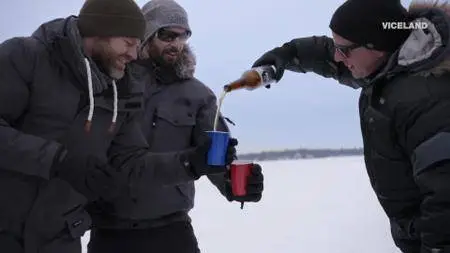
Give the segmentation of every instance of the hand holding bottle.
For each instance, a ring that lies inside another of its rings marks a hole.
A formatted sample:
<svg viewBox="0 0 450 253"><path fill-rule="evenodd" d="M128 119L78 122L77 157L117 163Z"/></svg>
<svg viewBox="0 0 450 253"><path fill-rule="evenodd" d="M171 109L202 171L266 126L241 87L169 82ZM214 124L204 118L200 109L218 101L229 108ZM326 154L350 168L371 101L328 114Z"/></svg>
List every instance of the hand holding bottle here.
<svg viewBox="0 0 450 253"><path fill-rule="evenodd" d="M271 65L275 67L275 73L274 78L276 82L279 82L283 76L286 68L288 64L293 58L296 54L296 50L292 43L285 43L283 46L275 48L265 53L261 56L253 63L252 68L258 67L260 66Z"/></svg>
<svg viewBox="0 0 450 253"><path fill-rule="evenodd" d="M264 86L268 88L270 84L276 81L275 76L276 70L273 66L269 65L265 65L263 66L259 66L251 69L247 71L238 79L224 86L224 89L227 93L235 90L245 88L243 89L252 90Z"/></svg>

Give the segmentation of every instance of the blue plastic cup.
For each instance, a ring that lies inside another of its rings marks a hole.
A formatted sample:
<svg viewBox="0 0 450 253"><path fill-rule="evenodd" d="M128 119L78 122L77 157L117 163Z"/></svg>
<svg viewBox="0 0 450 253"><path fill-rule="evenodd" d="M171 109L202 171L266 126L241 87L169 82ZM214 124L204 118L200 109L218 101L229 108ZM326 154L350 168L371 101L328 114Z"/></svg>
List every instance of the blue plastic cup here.
<svg viewBox="0 0 450 253"><path fill-rule="evenodd" d="M224 166L226 163L226 157L228 145L230 137L229 133L228 132L216 131L206 131L206 132L211 139L211 144L210 148L208 152L207 161L208 165L217 166Z"/></svg>

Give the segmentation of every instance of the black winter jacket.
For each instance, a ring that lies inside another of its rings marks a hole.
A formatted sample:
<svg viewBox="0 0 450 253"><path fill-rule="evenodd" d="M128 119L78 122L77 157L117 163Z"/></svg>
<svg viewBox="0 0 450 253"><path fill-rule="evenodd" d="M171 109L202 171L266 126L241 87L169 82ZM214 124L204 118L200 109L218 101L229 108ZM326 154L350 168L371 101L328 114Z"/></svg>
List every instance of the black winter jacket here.
<svg viewBox="0 0 450 253"><path fill-rule="evenodd" d="M30 37L14 38L3 42L0 46L0 201L0 228L20 238L25 237L25 244L37 241L42 242L54 237L69 226L72 236L81 236L91 225L91 218L83 209L87 202L95 203L95 210L110 207L102 205L103 198L90 182L94 182L81 176L79 180L71 185L58 178L50 178L50 172L55 155L59 149L63 147L81 162L91 155L104 162L108 162L126 178L126 190L121 193L132 196L137 190L157 184L162 185L170 185L192 180L187 170L186 151L163 153L150 153L145 139L140 130L140 124L134 115L142 109L142 90L128 82L123 82L117 88L118 97L117 108L114 107L112 81L100 71L92 60L84 56L82 49L82 42L76 25L77 17L69 17L65 19L57 19L44 24ZM90 132L85 132L85 122L91 112L93 116ZM94 101L89 101L88 84L91 80ZM116 125L112 132L109 131L116 109L117 111ZM86 168L79 165L79 174L84 175ZM164 164L164 170L160 170L160 164ZM25 247L36 248L36 244Z"/></svg>
<svg viewBox="0 0 450 253"><path fill-rule="evenodd" d="M450 28L449 16L439 8L411 10L411 14L425 19L420 22L427 22L429 27L427 31L415 30L398 51L392 54L386 64L378 73L366 79L355 79L344 65L334 60L334 48L332 38L315 36L295 39L279 47L291 52L287 70L304 73L312 72L336 80L340 83L356 89L361 89L359 102L360 122L364 145L364 158L371 184L390 222L392 236L397 246L406 253L450 252L450 53Z"/></svg>

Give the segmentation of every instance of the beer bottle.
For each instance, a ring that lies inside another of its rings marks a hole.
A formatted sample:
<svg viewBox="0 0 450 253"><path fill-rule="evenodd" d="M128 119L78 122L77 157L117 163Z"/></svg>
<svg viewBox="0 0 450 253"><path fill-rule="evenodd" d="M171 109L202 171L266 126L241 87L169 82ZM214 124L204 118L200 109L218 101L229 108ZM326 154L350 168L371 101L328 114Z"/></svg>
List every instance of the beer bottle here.
<svg viewBox="0 0 450 253"><path fill-rule="evenodd" d="M239 89L243 88L248 90L252 90L263 86L267 86L274 82L275 82L275 71L276 71L274 67L269 65L261 66L253 68L243 73L243 75L238 79L224 86L225 92L230 92Z"/></svg>

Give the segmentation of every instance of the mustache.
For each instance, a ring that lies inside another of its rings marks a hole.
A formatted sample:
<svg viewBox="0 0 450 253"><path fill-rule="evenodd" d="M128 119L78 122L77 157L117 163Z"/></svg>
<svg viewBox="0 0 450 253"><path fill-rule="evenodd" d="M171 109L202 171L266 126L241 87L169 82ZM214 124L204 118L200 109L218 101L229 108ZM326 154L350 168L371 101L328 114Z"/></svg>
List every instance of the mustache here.
<svg viewBox="0 0 450 253"><path fill-rule="evenodd" d="M167 48L162 51L163 55L165 53L180 53L180 49L179 51L176 47L169 47L171 48Z"/></svg>

